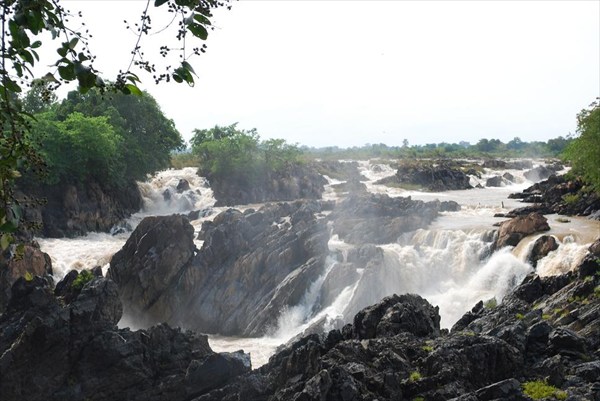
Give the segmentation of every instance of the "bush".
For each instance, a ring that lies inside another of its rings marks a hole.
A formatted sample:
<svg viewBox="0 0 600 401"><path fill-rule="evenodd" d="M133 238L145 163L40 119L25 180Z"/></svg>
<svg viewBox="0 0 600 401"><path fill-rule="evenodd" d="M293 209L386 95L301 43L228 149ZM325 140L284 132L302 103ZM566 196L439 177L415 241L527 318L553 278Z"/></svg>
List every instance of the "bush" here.
<svg viewBox="0 0 600 401"><path fill-rule="evenodd" d="M92 281L94 277L92 273L88 270L84 270L78 273L78 275L72 284L72 288L76 290L81 290L88 282Z"/></svg>
<svg viewBox="0 0 600 401"><path fill-rule="evenodd" d="M523 392L529 397L536 400L552 397L559 400L563 400L567 398L567 393L555 387L550 385L545 382L540 380L534 381L529 381L522 384Z"/></svg>
<svg viewBox="0 0 600 401"><path fill-rule="evenodd" d="M422 379L422 375L418 371L414 371L410 374L409 379L409 381L414 382L418 381Z"/></svg>

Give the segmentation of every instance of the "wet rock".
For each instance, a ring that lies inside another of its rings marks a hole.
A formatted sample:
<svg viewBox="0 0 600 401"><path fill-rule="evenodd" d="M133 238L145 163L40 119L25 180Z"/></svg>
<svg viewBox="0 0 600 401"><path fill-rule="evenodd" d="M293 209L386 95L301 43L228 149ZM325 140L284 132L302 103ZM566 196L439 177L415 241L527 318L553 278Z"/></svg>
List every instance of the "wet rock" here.
<svg viewBox="0 0 600 401"><path fill-rule="evenodd" d="M528 180L535 182L547 179L554 174L554 171L546 166L541 165L525 172L524 175Z"/></svg>
<svg viewBox="0 0 600 401"><path fill-rule="evenodd" d="M509 172L505 172L501 177L508 181L512 183L515 183L516 181L516 177L510 173Z"/></svg>
<svg viewBox="0 0 600 401"><path fill-rule="evenodd" d="M49 237L73 237L95 231L110 232L113 227L142 208L142 198L136 183L132 182L120 187L112 187L102 186L96 182L88 181L88 182L76 185L65 184L55 185L36 185L23 183L22 193L17 196L22 198L24 196L48 200L45 204L30 208L26 211L33 217L32 221L41 223L41 231L34 234Z"/></svg>
<svg viewBox="0 0 600 401"><path fill-rule="evenodd" d="M11 287L18 278L29 276L43 276L52 274L52 267L51 260L49 255L41 251L37 245L32 243L24 245L23 254L20 256L16 254L15 246L12 246L0 255L0 314L4 310L11 296Z"/></svg>
<svg viewBox="0 0 600 401"><path fill-rule="evenodd" d="M517 216L510 220L501 223L498 233L498 237L495 243L495 248L498 249L507 246L515 246L526 236L542 231L548 231L550 228L545 217L538 213L531 213L525 216Z"/></svg>
<svg viewBox="0 0 600 401"><path fill-rule="evenodd" d="M334 222L334 232L347 242L353 244L361 244L368 243L379 244L395 242L401 234L407 232L426 227L437 217L441 202L432 202L414 201L409 198L393 198L383 194L371 194L359 195L353 194L340 202L330 217Z"/></svg>
<svg viewBox="0 0 600 401"><path fill-rule="evenodd" d="M417 163L400 165L395 176L385 178L375 183L380 184L386 184L418 186L429 191L436 192L452 190L471 189L470 180L469 176L459 169L447 162L442 161L435 164Z"/></svg>
<svg viewBox="0 0 600 401"><path fill-rule="evenodd" d="M498 176L494 176L487 179L486 182L485 186L488 187L499 187L503 186L504 182L502 176L496 175Z"/></svg>
<svg viewBox="0 0 600 401"><path fill-rule="evenodd" d="M190 182L185 179L180 179L176 187L177 193L181 193L180 194L186 191L190 190Z"/></svg>
<svg viewBox="0 0 600 401"><path fill-rule="evenodd" d="M113 256L107 276L117 283L124 306L126 315L143 317L141 325L163 321L160 316L153 316L148 309L169 287L179 276L194 254L195 248L193 241L194 229L186 218L180 215L147 217L138 226L127 241L122 249Z"/></svg>
<svg viewBox="0 0 600 401"><path fill-rule="evenodd" d="M528 261L533 265L531 266L536 267L539 260L545 257L552 251L558 249L559 245L555 238L552 236L547 235L543 235L535 241L533 246L528 257Z"/></svg>
<svg viewBox="0 0 600 401"><path fill-rule="evenodd" d="M122 313L116 286L112 281L101 278L94 279L84 286L80 294L68 304L53 296L50 281L37 277L30 281L20 279L15 283L9 308L0 318L0 392L3 400L107 400L186 400L203 394L241 374L248 373L247 356L217 355L210 349L206 337L161 325L147 330L133 331L115 327ZM192 375L198 366L202 367L203 375Z"/></svg>

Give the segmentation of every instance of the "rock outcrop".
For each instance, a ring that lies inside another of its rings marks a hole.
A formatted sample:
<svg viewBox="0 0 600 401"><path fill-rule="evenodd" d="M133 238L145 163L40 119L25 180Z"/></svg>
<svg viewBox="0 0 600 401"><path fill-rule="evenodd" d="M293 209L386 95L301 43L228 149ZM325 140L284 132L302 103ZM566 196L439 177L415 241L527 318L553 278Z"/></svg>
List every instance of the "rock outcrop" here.
<svg viewBox="0 0 600 401"><path fill-rule="evenodd" d="M556 250L560 246L556 240L553 236L547 235L543 235L536 240L528 256L528 261L533 267L537 267L537 262L548 255L552 251Z"/></svg>
<svg viewBox="0 0 600 401"><path fill-rule="evenodd" d="M132 331L115 327L122 313L116 285L110 280L99 278L92 279L66 304L64 298L53 294L51 282L45 278L36 277L28 281L22 278L16 281L12 289L12 297L5 313L0 316L0 393L3 401L104 400L176 401L192 399L228 383L233 378L250 370L249 356L240 352L217 354L210 349L206 336L171 328L163 324L147 330Z"/></svg>
<svg viewBox="0 0 600 401"><path fill-rule="evenodd" d="M29 186L22 188L23 193L30 197L48 200L45 204L26 209L26 217L31 221L41 223L41 235L54 238L79 236L94 231L109 232L111 228L142 208L142 198L136 183L132 182L121 188L105 188L94 182L88 182L84 184L74 185L67 184L51 186L42 185L36 186Z"/></svg>
<svg viewBox="0 0 600 401"><path fill-rule="evenodd" d="M394 176L385 178L377 182L377 184L406 186L419 188L434 192L453 190L471 189L470 180L469 176L461 170L446 162L442 161L436 164L416 163L412 164L408 163L399 165L397 172Z"/></svg>
<svg viewBox="0 0 600 401"><path fill-rule="evenodd" d="M118 284L126 315L134 324L144 327L161 322L209 333L229 335L260 336L275 328L281 312L300 303L309 288L325 271L331 229L348 243L358 246L348 251L347 260L341 259L330 277L337 277L336 282L328 280L323 287L332 291L322 293L320 307L329 306L334 289L340 290L356 280L356 269L373 266L366 274L369 278L383 267L380 250L373 245L396 241L403 233L426 227L442 210L456 210L458 205L453 203L414 201L408 198L391 198L386 195L364 195L351 196L337 205L332 213L326 216L321 212L333 208L333 202L317 201L298 201L291 203L268 204L258 210L250 209L243 212L230 208L216 216L213 221L203 223L198 239L205 241L198 251L193 242L193 228L184 216L153 217L143 220L120 251L112 259L108 276ZM374 295L364 294L359 303L349 305L346 320L364 306L381 298Z"/></svg>
<svg viewBox="0 0 600 401"><path fill-rule="evenodd" d="M254 183L217 180L214 180L209 176L214 196L217 200L215 206L229 206L277 201L292 201L298 199L320 199L327 181L312 166L295 164L279 172L275 173L268 172Z"/></svg>
<svg viewBox="0 0 600 401"><path fill-rule="evenodd" d="M183 216L158 217L141 223L121 250L113 257L108 275L118 284L128 317L138 319L137 324L144 326L163 322L204 332L231 335L261 335L274 326L280 311L285 307L297 305L310 284L323 272L329 236L325 219L316 218L324 207L332 206L326 202L312 201L290 203L268 204L257 211L250 209L243 213L237 210L230 209L217 215L213 221L204 223L200 234L204 244L197 252L192 238L193 228Z"/></svg>
<svg viewBox="0 0 600 401"><path fill-rule="evenodd" d="M525 216L518 216L506 221L500 223L497 238L494 245L495 250L506 246L515 246L526 236L536 233L550 230L547 220L544 216L538 213L531 213Z"/></svg>
<svg viewBox="0 0 600 401"><path fill-rule="evenodd" d="M37 243L23 244L23 251L21 255L17 255L16 245L13 245L0 255L0 314L4 311L11 296L11 289L13 284L21 277L47 276L52 274L52 266L50 256L40 250Z"/></svg>
<svg viewBox="0 0 600 401"><path fill-rule="evenodd" d="M362 244L366 243L381 244L395 242L401 234L428 226L438 215L439 211L443 209L450 210L455 209L456 205L434 201L430 202L414 201L409 197L405 198L401 197L393 198L383 194L366 194L362 195L352 195L340 202L330 217L334 222L334 232L347 242L353 244Z"/></svg>
<svg viewBox="0 0 600 401"><path fill-rule="evenodd" d="M458 322L449 333L439 329L439 316L436 309L416 295L392 296L358 313L353 324L321 335L313 334L300 339L272 357L267 365L237 378L234 382L195 399L194 401L211 401L235 399L270 400L454 400L459 401L530 400L525 384L532 382L546 383L558 399L597 400L599 390L600 356L597 351L600 344L600 300L597 293L600 278L596 275L580 276L575 272L563 276L543 278L531 275L496 307L484 307L482 302Z"/></svg>
<svg viewBox="0 0 600 401"><path fill-rule="evenodd" d="M526 203L533 203L534 205L512 210L508 216L513 216L525 214L535 211L544 214L550 214L555 213L565 215L593 216L597 219L600 219L600 195L594 191L579 178L571 179L565 175L558 176L552 175L547 180L537 183L520 193L511 194L508 198L519 199Z"/></svg>

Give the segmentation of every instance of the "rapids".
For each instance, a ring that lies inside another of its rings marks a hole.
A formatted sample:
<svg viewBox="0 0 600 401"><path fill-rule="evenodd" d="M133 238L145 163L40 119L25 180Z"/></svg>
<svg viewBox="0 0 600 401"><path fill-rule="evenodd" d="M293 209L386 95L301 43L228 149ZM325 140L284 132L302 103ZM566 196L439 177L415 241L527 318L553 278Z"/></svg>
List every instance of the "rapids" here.
<svg viewBox="0 0 600 401"><path fill-rule="evenodd" d="M360 309L394 293L417 293L439 307L442 327L449 328L479 300L500 299L533 269L526 261L530 248L539 235L526 238L515 248L504 248L489 256L489 246L495 223L502 220L492 216L520 206L519 201L507 198L510 193L521 191L532 184L519 170L495 171L484 170L481 178L471 177L472 185L484 184L488 177L508 172L516 177L517 183L500 187L431 193L384 187L373 182L396 173L388 164L375 161L361 161L359 168L366 181L368 191L396 196L407 196L426 201L437 199L457 201L463 208L458 212L444 212L428 228L405 234L396 242L379 246L383 251L383 263L375 267L356 271L355 280L336 294L324 294L324 284L337 262L333 255L345 255L350 246L333 235L328 242L331 255L322 275L307 288L301 302L280 312L277 327L273 327L267 336L260 338L238 338L211 336L209 341L215 351L233 351L241 349L251 353L254 367L262 366L279 346L307 330L327 330L348 323ZM139 186L144 199L144 208L114 230L113 234L93 233L74 239L37 239L43 251L51 256L56 281L73 269L79 270L102 266L104 271L108 268L112 255L122 247L133 229L145 216L200 211L201 218L191 221L197 234L203 221L212 218L226 208L214 208L215 200L206 180L197 176L194 168L162 171ZM600 222L570 217L568 222L559 222L558 216L551 214L548 218L552 234L559 240L560 247L538 262L537 272L541 275L561 274L576 266L600 231ZM327 177L329 182L324 195L325 199L338 199L330 184L340 183ZM183 178L191 185L189 189L178 191L177 186ZM127 327L127 316L119 324Z"/></svg>

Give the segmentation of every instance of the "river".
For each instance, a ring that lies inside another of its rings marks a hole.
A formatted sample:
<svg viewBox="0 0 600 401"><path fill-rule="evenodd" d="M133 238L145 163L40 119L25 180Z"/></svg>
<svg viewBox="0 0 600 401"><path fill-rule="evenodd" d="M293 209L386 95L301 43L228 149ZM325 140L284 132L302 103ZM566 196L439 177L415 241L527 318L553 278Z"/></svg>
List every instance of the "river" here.
<svg viewBox="0 0 600 401"><path fill-rule="evenodd" d="M266 363L277 347L317 323L326 330L347 322L360 309L394 293L417 293L439 307L442 327L450 327L479 300L500 299L534 269L525 261L529 250L538 235L531 236L514 248L504 248L487 257L488 240L496 222L504 220L492 216L523 205L518 200L508 199L508 194L521 191L532 184L519 170L495 171L485 170L481 178L471 177L472 185L484 183L488 177L509 172L516 178L516 183L507 186L435 193L403 190L375 184L376 180L396 173L388 164L363 161L358 163L361 172L367 179L367 191L424 200L454 200L462 206L460 212L443 212L428 228L402 235L397 242L383 245L384 264L375 269L358 269L355 280L336 294L328 294L329 301L323 305L322 286L337 263L332 257L322 276L310 285L300 303L280 312L278 323L267 336L260 338L238 338L211 336L208 340L215 351L233 351L241 349L251 353L253 366L257 367ZM214 207L215 200L206 180L196 175L194 168L162 171L147 182L139 183L145 206L125 223L127 229L117 230L115 234L93 233L74 239L37 239L43 251L51 255L55 279L59 280L72 269L80 270L102 265L104 272L108 268L111 256L123 246L133 228L146 216L188 212L199 209L205 216L191 222L198 233L203 221L214 218L224 208ZM537 272L541 275L559 274L574 268L585 254L588 246L600 234L600 222L581 218L569 218L569 222L561 222L555 214L548 217L551 233L561 245L538 263ZM329 242L330 253L344 253L349 246L333 235ZM176 188L181 178L190 182L190 189L179 193ZM339 195L328 185L324 195L325 199L337 199ZM128 325L125 317L119 326ZM338 182L328 178L330 185Z"/></svg>

